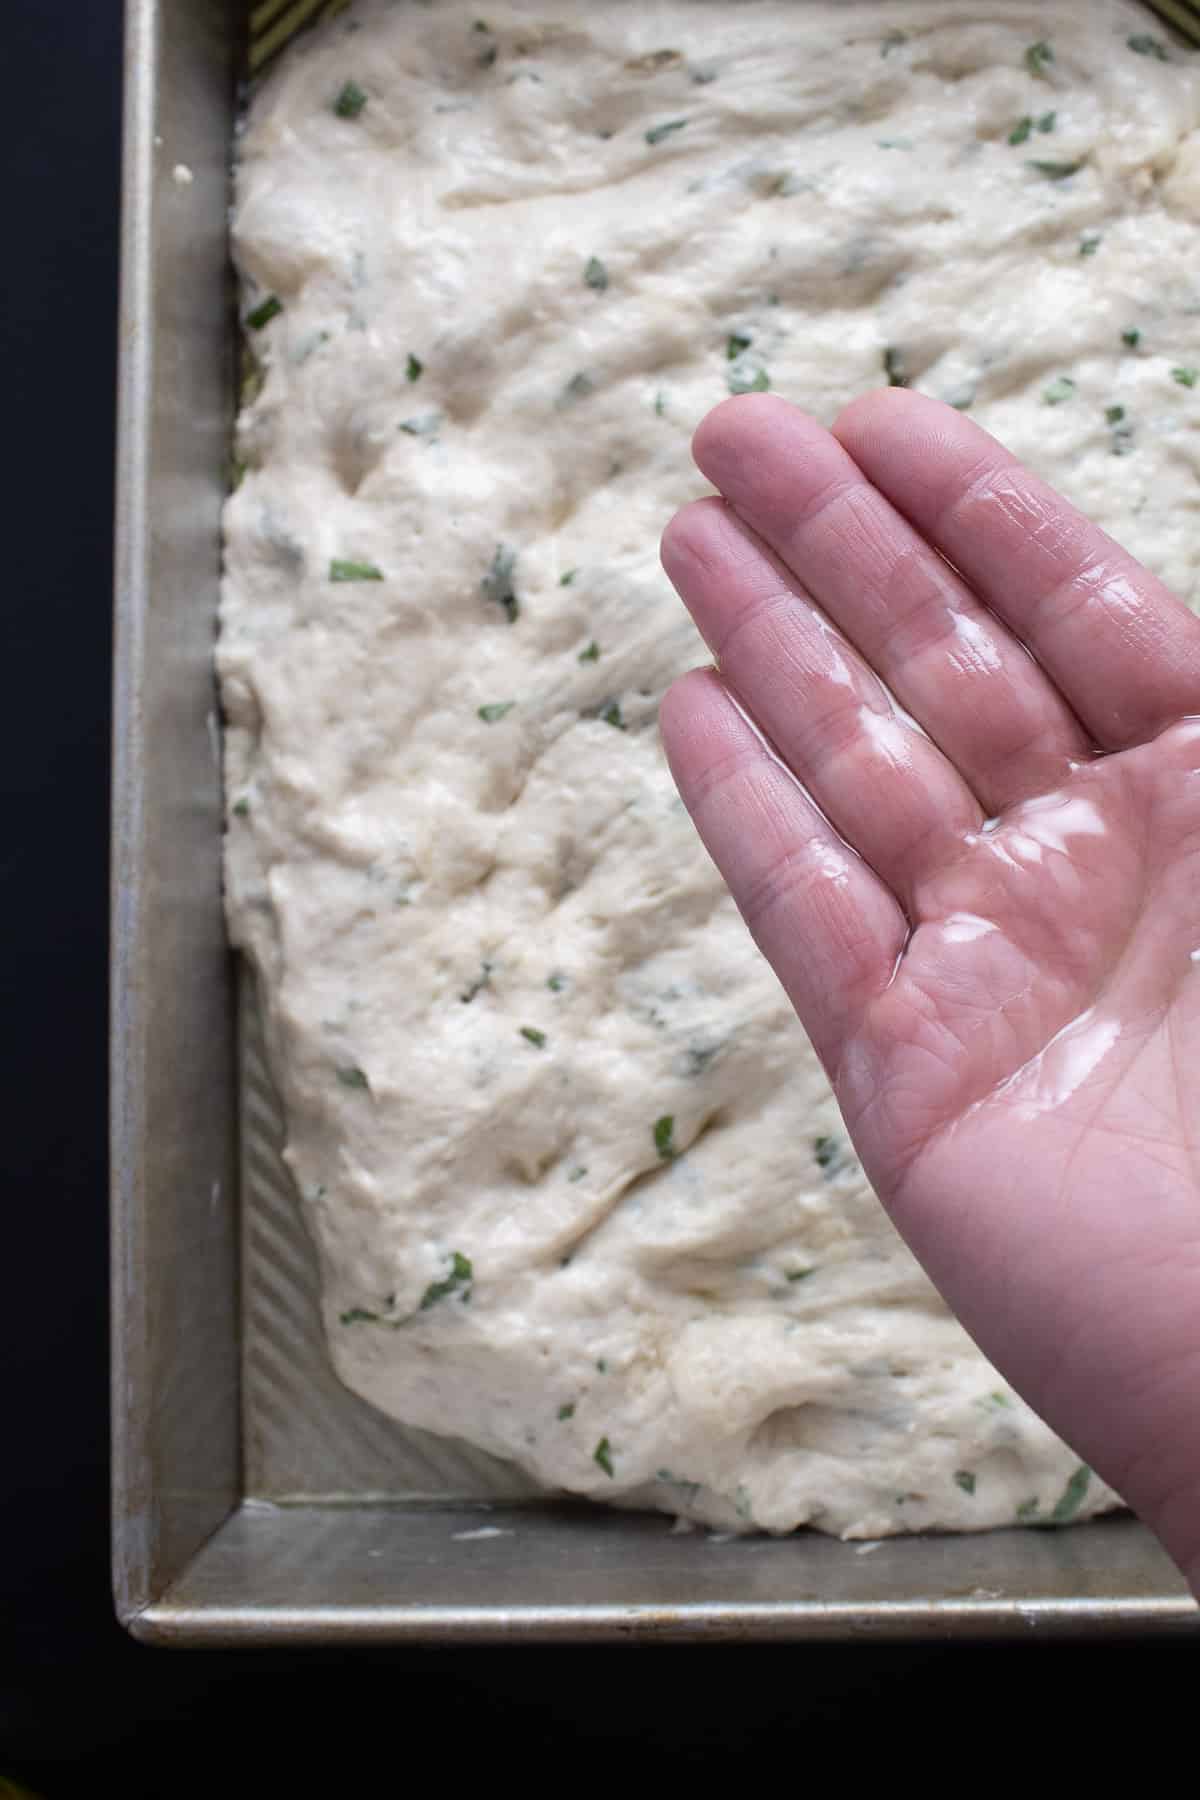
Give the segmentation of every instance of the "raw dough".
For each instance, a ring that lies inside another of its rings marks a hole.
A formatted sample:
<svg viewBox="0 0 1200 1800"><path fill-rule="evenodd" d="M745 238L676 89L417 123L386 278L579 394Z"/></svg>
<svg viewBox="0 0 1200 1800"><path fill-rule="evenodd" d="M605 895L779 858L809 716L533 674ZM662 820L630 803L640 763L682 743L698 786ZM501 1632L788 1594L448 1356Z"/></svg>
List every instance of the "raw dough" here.
<svg viewBox="0 0 1200 1800"><path fill-rule="evenodd" d="M891 376L967 408L1188 596L1198 588L1200 86L1189 62L1133 4L1003 3L487 4L365 4L295 44L253 100L239 155L233 232L259 364L238 429L244 477L229 502L220 668L226 717L230 931L258 969L293 1170L320 1254L329 1345L341 1379L387 1413L514 1459L548 1485L741 1529L812 1526L849 1536L1084 1516L1115 1502L983 1361L890 1228L850 1151L823 1073L694 835L663 764L654 718L665 685L705 653L657 564L657 535L676 505L703 490L688 457L691 428L727 391L769 385L828 421L849 396Z"/></svg>

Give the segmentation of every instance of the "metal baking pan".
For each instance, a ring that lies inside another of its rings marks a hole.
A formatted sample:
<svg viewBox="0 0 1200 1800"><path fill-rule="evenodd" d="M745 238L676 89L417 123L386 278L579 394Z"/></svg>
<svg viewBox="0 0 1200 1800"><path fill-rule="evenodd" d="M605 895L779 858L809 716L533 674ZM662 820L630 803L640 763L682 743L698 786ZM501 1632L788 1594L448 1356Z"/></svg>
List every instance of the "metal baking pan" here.
<svg viewBox="0 0 1200 1800"><path fill-rule="evenodd" d="M139 1639L165 1644L427 1640L814 1639L1193 1630L1199 1618L1179 1576L1142 1526L1124 1517L1067 1530L899 1539L857 1547L809 1533L783 1540L672 1533L667 1520L539 1498L516 1473L461 1446L401 1429L340 1388L325 1358L316 1317L314 1263L278 1157L279 1120L256 1040L253 1000L225 944L222 920L217 705L211 665L233 385L234 308L226 245L229 157L247 20L242 0L128 0L116 617L113 1037L114 1584L118 1616Z"/></svg>

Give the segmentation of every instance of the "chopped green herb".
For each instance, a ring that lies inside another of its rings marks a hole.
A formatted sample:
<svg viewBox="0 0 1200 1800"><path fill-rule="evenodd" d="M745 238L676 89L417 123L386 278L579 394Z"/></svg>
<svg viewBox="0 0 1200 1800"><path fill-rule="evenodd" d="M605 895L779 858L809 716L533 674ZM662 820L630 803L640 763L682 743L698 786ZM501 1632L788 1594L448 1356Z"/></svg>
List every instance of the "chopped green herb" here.
<svg viewBox="0 0 1200 1800"><path fill-rule="evenodd" d="M1056 1524L1066 1523L1075 1516L1085 1497L1091 1481L1091 1470L1087 1465L1080 1463L1068 1480L1061 1495L1055 1504L1050 1515L1051 1521Z"/></svg>
<svg viewBox="0 0 1200 1800"><path fill-rule="evenodd" d="M491 703L480 706L477 710L478 717L483 721L489 723L497 722L505 717L516 705L515 700L499 703Z"/></svg>
<svg viewBox="0 0 1200 1800"><path fill-rule="evenodd" d="M344 1326L365 1322L379 1322L379 1314L357 1306L339 1314L340 1323Z"/></svg>
<svg viewBox="0 0 1200 1800"><path fill-rule="evenodd" d="M329 567L329 581L336 583L342 583L366 581L380 581L384 579L383 570L371 563L333 558Z"/></svg>
<svg viewBox="0 0 1200 1800"><path fill-rule="evenodd" d="M578 573L578 568L571 568L566 571L559 577L559 586L567 586L572 585Z"/></svg>
<svg viewBox="0 0 1200 1800"><path fill-rule="evenodd" d="M611 1447L609 1440L606 1435L600 1439L593 1453L593 1459L610 1479L614 1477L614 1472Z"/></svg>
<svg viewBox="0 0 1200 1800"><path fill-rule="evenodd" d="M897 347L889 346L884 349L882 358L884 371L890 386L906 387L910 381L905 369L903 354Z"/></svg>
<svg viewBox="0 0 1200 1800"><path fill-rule="evenodd" d="M504 612L509 623L515 622L519 614L519 602L515 590L516 552L501 543L496 549L487 573L481 578L481 590L486 600L500 606Z"/></svg>
<svg viewBox="0 0 1200 1800"><path fill-rule="evenodd" d="M893 29L887 32L881 42L880 51L880 57L885 60L893 49L900 48L907 40L907 35L903 30Z"/></svg>
<svg viewBox="0 0 1200 1800"><path fill-rule="evenodd" d="M965 1470L957 1470L954 1474L954 1481L961 1490L969 1496L973 1496L976 1490L976 1477L973 1472Z"/></svg>
<svg viewBox="0 0 1200 1800"><path fill-rule="evenodd" d="M1025 65L1031 74L1039 78L1048 79L1047 70L1055 61L1054 51L1050 41L1040 40L1028 46L1024 54Z"/></svg>
<svg viewBox="0 0 1200 1800"><path fill-rule="evenodd" d="M677 1488L684 1499L689 1501L695 1498L701 1487L701 1483L685 1479L676 1475L668 1468L663 1467L656 1470L656 1480L664 1484Z"/></svg>
<svg viewBox="0 0 1200 1800"><path fill-rule="evenodd" d="M759 368L751 377L734 369L729 371L727 378L727 385L730 393L736 395L753 392L767 392L770 387L770 380L765 369Z"/></svg>
<svg viewBox="0 0 1200 1800"><path fill-rule="evenodd" d="M415 383L423 373L424 365L416 355L410 352L407 356L406 363L406 378L409 383Z"/></svg>
<svg viewBox="0 0 1200 1800"><path fill-rule="evenodd" d="M666 406L666 399L663 391L659 390L656 394L654 404L654 409L656 416L661 417L665 416Z"/></svg>
<svg viewBox="0 0 1200 1800"><path fill-rule="evenodd" d="M1129 348L1133 349L1138 347L1141 337L1140 328L1132 327L1122 331L1121 336L1122 342Z"/></svg>
<svg viewBox="0 0 1200 1800"><path fill-rule="evenodd" d="M1125 416L1125 409L1123 405L1111 405L1105 409L1105 419L1108 424L1115 425L1121 422Z"/></svg>
<svg viewBox="0 0 1200 1800"><path fill-rule="evenodd" d="M1129 49L1137 54L1152 57L1164 63L1171 60L1166 46L1162 41L1147 33L1138 33L1129 36L1126 41Z"/></svg>
<svg viewBox="0 0 1200 1800"><path fill-rule="evenodd" d="M561 1422L568 1421L573 1417L576 1409L574 1403L565 1403L558 1407L556 1417Z"/></svg>
<svg viewBox="0 0 1200 1800"><path fill-rule="evenodd" d="M599 717L602 721L619 730L627 730L627 725L623 718L619 703L615 700L611 700L600 710Z"/></svg>
<svg viewBox="0 0 1200 1800"><path fill-rule="evenodd" d="M1078 249L1078 255L1085 258L1094 255L1102 242L1102 233L1086 234L1081 238Z"/></svg>
<svg viewBox="0 0 1200 1800"><path fill-rule="evenodd" d="M261 330L273 319L283 311L283 303L277 296L271 295L258 304L246 317L245 323L253 330Z"/></svg>
<svg viewBox="0 0 1200 1800"><path fill-rule="evenodd" d="M546 1033L537 1028L530 1026L520 1026L520 1035L537 1048L544 1048L547 1040Z"/></svg>
<svg viewBox="0 0 1200 1800"><path fill-rule="evenodd" d="M335 1071L336 1078L340 1084L349 1089L370 1091L370 1083L364 1070L356 1065L338 1066Z"/></svg>
<svg viewBox="0 0 1200 1800"><path fill-rule="evenodd" d="M1009 145L1016 146L1025 142L1032 133L1034 122L1032 116L1024 115L1011 129L1008 134L1007 141Z"/></svg>
<svg viewBox="0 0 1200 1800"><path fill-rule="evenodd" d="M819 1167L826 1172L836 1169L840 1161L840 1144L836 1138L828 1135L819 1135L813 1141L812 1146L814 1157Z"/></svg>
<svg viewBox="0 0 1200 1800"><path fill-rule="evenodd" d="M1172 379L1180 385L1189 388L1195 387L1200 376L1200 372L1195 367L1185 366L1175 366L1170 371Z"/></svg>
<svg viewBox="0 0 1200 1800"><path fill-rule="evenodd" d="M750 336L731 332L727 339L726 346L726 354L727 360L734 360L751 346L752 340Z"/></svg>
<svg viewBox="0 0 1200 1800"><path fill-rule="evenodd" d="M1065 376L1059 376L1041 392L1043 403L1050 406L1056 406L1069 400L1074 394L1076 390L1076 384L1073 379Z"/></svg>
<svg viewBox="0 0 1200 1800"><path fill-rule="evenodd" d="M1027 1522L1036 1517L1040 1509L1038 1497L1030 1497L1018 1505L1015 1516L1018 1522Z"/></svg>
<svg viewBox="0 0 1200 1800"><path fill-rule="evenodd" d="M482 50L476 60L479 66L486 68L493 66L497 60L498 52L497 46L489 45Z"/></svg>
<svg viewBox="0 0 1200 1800"><path fill-rule="evenodd" d="M986 1402L999 1408L1007 1408L1011 1406L1011 1401L1008 1395L1001 1391L992 1391L986 1398Z"/></svg>
<svg viewBox="0 0 1200 1800"><path fill-rule="evenodd" d="M243 408L253 404L261 390L265 377L265 372L249 343L243 340L240 346L239 361L239 403Z"/></svg>
<svg viewBox="0 0 1200 1800"><path fill-rule="evenodd" d="M450 1258L450 1270L446 1277L429 1285L422 1296L419 1310L427 1310L435 1304L464 1288L463 1301L469 1299L469 1290L473 1277L473 1269L471 1261L459 1252L453 1251Z"/></svg>
<svg viewBox="0 0 1200 1800"><path fill-rule="evenodd" d="M578 1165L568 1172L567 1180L573 1183L578 1181L584 1178L588 1172L587 1165Z"/></svg>
<svg viewBox="0 0 1200 1800"><path fill-rule="evenodd" d="M479 19L474 22L472 28L476 33L488 33L491 29L489 25L486 21Z"/></svg>
<svg viewBox="0 0 1200 1800"><path fill-rule="evenodd" d="M561 391L558 404L564 406L571 404L589 396L594 392L595 384L592 378L585 372L581 371L572 376Z"/></svg>
<svg viewBox="0 0 1200 1800"><path fill-rule="evenodd" d="M796 1269L785 1272L785 1279L790 1283L798 1283L810 1277L815 1271L811 1266L806 1268Z"/></svg>
<svg viewBox="0 0 1200 1800"><path fill-rule="evenodd" d="M609 279L605 265L600 259L593 255L586 262L584 272L584 279L587 286L599 292L604 290L608 287Z"/></svg>
<svg viewBox="0 0 1200 1800"><path fill-rule="evenodd" d="M565 976L559 972L555 972L550 975L547 980L546 985L549 990L553 992L561 992L567 985L567 980Z"/></svg>
<svg viewBox="0 0 1200 1800"><path fill-rule="evenodd" d="M605 1358L597 1359L595 1366L598 1373L605 1374L608 1372L608 1364Z"/></svg>
<svg viewBox="0 0 1200 1800"><path fill-rule="evenodd" d="M577 659L580 663L597 661L600 655L600 647L596 641L592 640L585 648L578 653Z"/></svg>
<svg viewBox="0 0 1200 1800"><path fill-rule="evenodd" d="M1076 174L1083 166L1081 161L1070 162L1033 159L1026 164L1052 181L1064 181Z"/></svg>
<svg viewBox="0 0 1200 1800"><path fill-rule="evenodd" d="M673 1138L674 1126L674 1115L662 1115L655 1121L652 1130L654 1146L660 1159L664 1161L673 1160L678 1154Z"/></svg>
<svg viewBox="0 0 1200 1800"><path fill-rule="evenodd" d="M1055 110L1050 110L1038 117L1036 122L1038 131L1044 134L1052 132L1055 128L1057 115Z"/></svg>
<svg viewBox="0 0 1200 1800"><path fill-rule="evenodd" d="M353 80L347 80L333 102L333 112L342 119L355 119L361 114L367 103L367 93Z"/></svg>
<svg viewBox="0 0 1200 1800"><path fill-rule="evenodd" d="M467 987L460 995L460 1000L464 1003L470 1003L480 991L490 986L490 978L493 966L491 962L486 960L481 963L479 974L469 983Z"/></svg>
<svg viewBox="0 0 1200 1800"><path fill-rule="evenodd" d="M669 136L685 128L689 121L685 117L667 121L646 130L644 135L646 144L655 146Z"/></svg>
<svg viewBox="0 0 1200 1800"><path fill-rule="evenodd" d="M442 413L434 411L430 413L409 418L400 422L399 429L406 434L421 437L434 437L442 421Z"/></svg>
<svg viewBox="0 0 1200 1800"><path fill-rule="evenodd" d="M249 801L244 797L237 800L233 805L232 810L234 816L241 818L249 817L250 809Z"/></svg>

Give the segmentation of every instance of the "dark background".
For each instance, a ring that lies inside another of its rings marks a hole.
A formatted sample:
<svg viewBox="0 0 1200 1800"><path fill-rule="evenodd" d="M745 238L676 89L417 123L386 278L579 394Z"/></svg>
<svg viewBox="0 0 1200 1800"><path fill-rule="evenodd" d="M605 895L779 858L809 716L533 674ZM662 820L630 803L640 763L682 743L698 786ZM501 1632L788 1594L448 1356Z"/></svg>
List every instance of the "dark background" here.
<svg viewBox="0 0 1200 1800"><path fill-rule="evenodd" d="M120 1796L353 1792L434 1779L594 1780L608 1792L631 1781L784 1779L799 1785L888 1771L889 1786L917 1779L968 1793L1007 1764L1024 1791L1044 1792L1043 1732L1078 1777L1090 1753L1139 1748L1152 1770L1195 1686L1198 1639L1175 1644L835 1647L245 1654L150 1651L133 1644L112 1621L107 1572L105 994L112 462L121 30L117 0L3 0L4 101L0 110L6 259L0 319L3 425L3 781L8 825L0 852L0 916L6 981L1 1082L8 1170L0 1203L0 1768L47 1796L101 1793L110 1779Z"/></svg>

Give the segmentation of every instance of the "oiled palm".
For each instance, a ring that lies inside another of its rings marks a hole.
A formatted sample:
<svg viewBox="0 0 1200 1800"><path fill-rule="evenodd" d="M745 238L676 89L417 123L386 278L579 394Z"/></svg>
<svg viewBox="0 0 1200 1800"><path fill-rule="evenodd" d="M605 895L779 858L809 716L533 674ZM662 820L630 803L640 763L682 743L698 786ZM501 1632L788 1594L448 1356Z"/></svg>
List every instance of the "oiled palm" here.
<svg viewBox="0 0 1200 1800"><path fill-rule="evenodd" d="M698 827L824 1059L858 1150L894 1220L982 1347L1039 1410L1152 1523L1195 1581L1200 1557L1200 716L1200 623L1129 557L962 416L917 395L891 391L854 402L830 434L779 400L748 397L717 408L697 433L696 459L722 495L681 512L664 536L664 563L720 664L677 683L663 706L663 732L677 780Z"/></svg>

